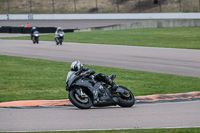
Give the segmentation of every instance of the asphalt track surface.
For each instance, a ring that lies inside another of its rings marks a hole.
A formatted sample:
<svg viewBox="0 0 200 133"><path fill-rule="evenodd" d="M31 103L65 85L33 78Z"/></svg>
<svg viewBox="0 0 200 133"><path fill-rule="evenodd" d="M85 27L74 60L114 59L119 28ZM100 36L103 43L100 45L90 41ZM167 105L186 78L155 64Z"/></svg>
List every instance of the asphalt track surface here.
<svg viewBox="0 0 200 133"><path fill-rule="evenodd" d="M200 127L200 116L199 112L200 108L200 101L191 101L189 102L182 102L150 104L137 104L130 108L113 107L95 108L87 110L80 110L72 106L69 106L61 108L41 108L19 109L8 109L0 108L0 132L11 131L63 131L86 130L128 129L159 128L164 128ZM76 60L80 60L85 64L92 65L113 67L126 69L147 71L195 77L200 77L200 54L199 50L176 49L160 48L136 47L126 46L91 44L69 43L65 43L61 46L56 46L54 42L40 42L40 44L33 45L31 41L13 40L0 40L0 54L4 55L8 55L43 59L70 62Z"/></svg>
<svg viewBox="0 0 200 133"><path fill-rule="evenodd" d="M0 132L11 131L64 131L87 130L97 130L120 129L138 129L161 128L173 128L196 127L200 127L200 112L199 114L200 106L200 101L192 101L190 102L184 102L149 104L137 104L130 108L122 108L118 106L105 107L101 108L92 108L88 110L81 110L76 108L72 106L61 108L44 108L22 109L0 109Z"/></svg>
<svg viewBox="0 0 200 133"><path fill-rule="evenodd" d="M103 66L134 70L136 70L152 72L168 74L186 76L196 77L200 78L200 50L183 49L165 48L146 47L130 46L110 45L94 44L72 43L68 43L64 42L62 46L58 46L53 42L44 41L40 41L40 44L32 44L32 42L28 40L0 40L0 54L5 55L9 55L14 56L35 58L51 60L67 62L71 62L77 60L79 60L85 64L90 65Z"/></svg>

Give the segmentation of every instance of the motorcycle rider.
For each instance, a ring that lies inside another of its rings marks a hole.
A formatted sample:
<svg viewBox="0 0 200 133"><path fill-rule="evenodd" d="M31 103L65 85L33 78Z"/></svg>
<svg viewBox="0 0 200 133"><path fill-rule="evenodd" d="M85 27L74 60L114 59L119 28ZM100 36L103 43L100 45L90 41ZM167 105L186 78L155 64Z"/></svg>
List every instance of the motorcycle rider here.
<svg viewBox="0 0 200 133"><path fill-rule="evenodd" d="M113 75L115 74L108 76L103 75L105 74L100 73L96 75L94 75L95 73L95 71L91 69L87 68L84 68L82 63L79 61L74 61L73 63L72 61L71 68L71 72L77 71L81 70L81 71L80 75L83 76L89 77L93 75L94 79L98 81L102 81L110 85L111 85L111 90L114 91L118 88L118 85L113 82L113 81L116 76L117 75Z"/></svg>
<svg viewBox="0 0 200 133"><path fill-rule="evenodd" d="M31 33L31 41L33 38L33 33L38 30L37 29L36 27L32 27L31 31L30 35Z"/></svg>
<svg viewBox="0 0 200 133"><path fill-rule="evenodd" d="M57 39L59 39L59 35L60 31L64 36L64 33L61 27L59 27L56 29L55 36L55 40L58 44L59 40ZM64 37L63 38L64 40Z"/></svg>

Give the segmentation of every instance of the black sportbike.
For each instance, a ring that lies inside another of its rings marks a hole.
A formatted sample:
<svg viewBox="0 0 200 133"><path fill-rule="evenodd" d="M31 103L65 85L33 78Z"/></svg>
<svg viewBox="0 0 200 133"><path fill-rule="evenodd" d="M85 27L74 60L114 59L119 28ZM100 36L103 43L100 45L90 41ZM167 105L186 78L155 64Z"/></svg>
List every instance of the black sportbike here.
<svg viewBox="0 0 200 133"><path fill-rule="evenodd" d="M66 84L66 90L69 91L69 98L72 104L77 107L81 109L87 109L91 108L91 106L101 107L103 106L107 106L118 105L122 107L131 107L134 105L135 101L134 95L133 95L131 91L126 88L122 86L120 86L114 91L111 90L111 86L110 88L109 85L103 82L99 82L90 77L81 76L81 71L76 71L78 72L69 72L67 77Z"/></svg>
<svg viewBox="0 0 200 133"><path fill-rule="evenodd" d="M32 36L32 40L35 45L35 43L39 44L39 32L38 31L34 31Z"/></svg>
<svg viewBox="0 0 200 133"><path fill-rule="evenodd" d="M59 32L58 35L59 36L55 38L56 42L56 45L59 45L60 44L61 46L64 38L64 36L63 32Z"/></svg>

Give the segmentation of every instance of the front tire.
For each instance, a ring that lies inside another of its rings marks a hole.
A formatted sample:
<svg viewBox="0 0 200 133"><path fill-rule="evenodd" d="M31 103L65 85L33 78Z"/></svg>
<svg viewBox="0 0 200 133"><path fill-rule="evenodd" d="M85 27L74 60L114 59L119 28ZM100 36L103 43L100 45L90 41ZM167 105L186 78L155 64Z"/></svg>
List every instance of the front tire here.
<svg viewBox="0 0 200 133"><path fill-rule="evenodd" d="M120 87L128 92L129 93L125 95L127 96L123 96L121 94L119 98L118 96L119 103L117 104L122 107L132 107L135 103L135 98L131 91L126 88L122 86L120 86Z"/></svg>
<svg viewBox="0 0 200 133"><path fill-rule="evenodd" d="M84 95L88 96L85 98L79 97L77 91L78 88L80 91L80 87L77 87L69 91L69 99L73 105L81 109L87 109L91 108L92 104L92 101L90 97L86 94ZM84 93L84 91L82 92Z"/></svg>
<svg viewBox="0 0 200 133"><path fill-rule="evenodd" d="M62 45L62 39L59 39L59 44Z"/></svg>
<svg viewBox="0 0 200 133"><path fill-rule="evenodd" d="M40 39L36 38L36 43L39 44L39 40Z"/></svg>

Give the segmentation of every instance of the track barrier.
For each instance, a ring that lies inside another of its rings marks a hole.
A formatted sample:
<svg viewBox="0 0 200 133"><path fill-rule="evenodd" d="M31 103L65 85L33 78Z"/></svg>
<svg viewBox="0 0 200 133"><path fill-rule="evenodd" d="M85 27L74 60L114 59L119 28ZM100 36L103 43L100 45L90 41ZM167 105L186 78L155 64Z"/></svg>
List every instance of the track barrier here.
<svg viewBox="0 0 200 133"><path fill-rule="evenodd" d="M0 27L0 33L18 33L25 34L29 34L31 30L31 27L15 27L7 26L4 26ZM55 27L37 27L37 30L41 33L55 33L55 32L57 28ZM75 30L73 29L65 29L62 31L67 32L72 32Z"/></svg>

